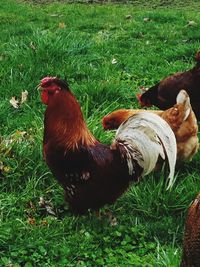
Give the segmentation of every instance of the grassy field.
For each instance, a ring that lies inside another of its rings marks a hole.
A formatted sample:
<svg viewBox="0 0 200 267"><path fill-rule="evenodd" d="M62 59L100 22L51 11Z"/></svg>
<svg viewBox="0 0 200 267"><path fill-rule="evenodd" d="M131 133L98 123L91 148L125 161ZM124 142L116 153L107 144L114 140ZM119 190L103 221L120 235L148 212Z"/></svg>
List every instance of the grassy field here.
<svg viewBox="0 0 200 267"><path fill-rule="evenodd" d="M0 266L14 267L23 266L27 267L36 266L62 267L107 266L131 266L146 267L165 266L172 267L179 266L181 252L183 229L187 207L200 189L200 154L196 155L192 162L179 164L176 171L177 175L176 183L171 191L166 191L165 177L162 173L156 172L144 178L140 185L135 185L113 205L104 209L112 211L117 218L117 225L111 226L104 215L100 220L92 213L79 217L72 215L64 202L62 190L50 173L42 158L43 114L45 108L41 103L39 93L36 88L41 78L48 75L66 77L72 90L78 98L90 129L101 142L110 143L114 133L104 132L100 123L102 116L115 109L138 107L135 95L140 86L150 86L162 78L172 73L189 69L194 63L193 59L196 52L200 47L200 17L194 8L196 1L184 9L142 7L134 5L89 5L57 3L38 5L8 0L1 0L0 11L1 44L0 49L1 76L0 105L0 127L1 131L0 156ZM17 109L13 108L8 101L14 96L20 100L21 91L29 91L28 100ZM47 201L56 215L52 215L38 203L42 196Z"/></svg>

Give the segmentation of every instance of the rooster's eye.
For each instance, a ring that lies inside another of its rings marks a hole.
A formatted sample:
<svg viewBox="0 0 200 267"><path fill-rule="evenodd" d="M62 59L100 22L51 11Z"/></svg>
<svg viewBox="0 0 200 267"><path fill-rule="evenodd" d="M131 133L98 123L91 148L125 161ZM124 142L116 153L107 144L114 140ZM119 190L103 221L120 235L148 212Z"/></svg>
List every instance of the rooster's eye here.
<svg viewBox="0 0 200 267"><path fill-rule="evenodd" d="M48 93L48 95L52 95L56 92L52 91L47 91Z"/></svg>

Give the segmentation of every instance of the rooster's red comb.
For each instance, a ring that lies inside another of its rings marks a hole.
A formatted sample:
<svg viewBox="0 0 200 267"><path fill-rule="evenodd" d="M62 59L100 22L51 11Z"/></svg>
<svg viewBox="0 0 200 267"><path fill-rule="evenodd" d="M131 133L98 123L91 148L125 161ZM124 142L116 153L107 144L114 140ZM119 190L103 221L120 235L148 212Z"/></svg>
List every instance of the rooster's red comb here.
<svg viewBox="0 0 200 267"><path fill-rule="evenodd" d="M52 83L53 82L59 79L56 77L46 77L42 79L40 83L41 88L42 87L45 87Z"/></svg>

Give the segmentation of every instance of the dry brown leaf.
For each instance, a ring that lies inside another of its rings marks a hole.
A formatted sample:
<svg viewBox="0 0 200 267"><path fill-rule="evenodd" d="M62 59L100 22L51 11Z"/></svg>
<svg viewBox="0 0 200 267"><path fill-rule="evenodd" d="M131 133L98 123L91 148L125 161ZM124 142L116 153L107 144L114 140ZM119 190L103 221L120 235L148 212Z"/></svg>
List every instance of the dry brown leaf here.
<svg viewBox="0 0 200 267"><path fill-rule="evenodd" d="M40 207L44 208L45 210L46 208L47 213L50 215L56 216L56 214L53 210L53 206L51 202L49 201L44 201L46 200L42 197L40 197L40 199L38 203Z"/></svg>
<svg viewBox="0 0 200 267"><path fill-rule="evenodd" d="M4 166L2 170L4 173L8 173L10 171L10 167L8 166Z"/></svg>
<svg viewBox="0 0 200 267"><path fill-rule="evenodd" d="M29 217L27 221L28 221L29 224L34 225L36 224L36 222L35 218Z"/></svg>
<svg viewBox="0 0 200 267"><path fill-rule="evenodd" d="M24 137L27 133L28 132L24 131L16 130L15 134L18 136Z"/></svg>
<svg viewBox="0 0 200 267"><path fill-rule="evenodd" d="M114 216L110 221L110 225L112 226L116 226L118 223L117 224L117 220Z"/></svg>
<svg viewBox="0 0 200 267"><path fill-rule="evenodd" d="M150 18L146 17L144 18L143 19L144 22L149 22L150 20Z"/></svg>
<svg viewBox="0 0 200 267"><path fill-rule="evenodd" d="M36 46L34 45L32 41L30 43L30 48L34 50L36 50Z"/></svg>
<svg viewBox="0 0 200 267"><path fill-rule="evenodd" d="M126 18L127 20L132 18L132 15L129 14L125 16L125 20Z"/></svg>
<svg viewBox="0 0 200 267"><path fill-rule="evenodd" d="M188 26L195 26L197 23L194 21L188 21Z"/></svg>
<svg viewBox="0 0 200 267"><path fill-rule="evenodd" d="M116 64L117 62L117 61L114 57L111 62L112 64Z"/></svg>
<svg viewBox="0 0 200 267"><path fill-rule="evenodd" d="M19 107L19 101L15 98L17 97L12 97L9 102L10 102L10 103L14 108L18 109Z"/></svg>
<svg viewBox="0 0 200 267"><path fill-rule="evenodd" d="M118 224L117 221L116 216L115 218L111 212L107 212L108 218L108 220L111 226L116 226Z"/></svg>
<svg viewBox="0 0 200 267"><path fill-rule="evenodd" d="M62 28L60 29L65 28L65 23L64 22L60 22L59 24L59 28Z"/></svg>
<svg viewBox="0 0 200 267"><path fill-rule="evenodd" d="M10 101L9 101L12 106L17 109L21 106L20 105L27 101L28 95L28 91L26 90L22 92L21 95L21 101L17 100L15 96L10 99Z"/></svg>
<svg viewBox="0 0 200 267"><path fill-rule="evenodd" d="M45 203L45 201L43 197L41 197L40 196L39 201L38 203L40 207L44 207Z"/></svg>
<svg viewBox="0 0 200 267"><path fill-rule="evenodd" d="M21 93L21 104L22 104L27 101L28 96L28 92L26 89L25 91Z"/></svg>
<svg viewBox="0 0 200 267"><path fill-rule="evenodd" d="M48 225L47 219L46 221L45 219L41 221L41 225L45 226L49 226Z"/></svg>

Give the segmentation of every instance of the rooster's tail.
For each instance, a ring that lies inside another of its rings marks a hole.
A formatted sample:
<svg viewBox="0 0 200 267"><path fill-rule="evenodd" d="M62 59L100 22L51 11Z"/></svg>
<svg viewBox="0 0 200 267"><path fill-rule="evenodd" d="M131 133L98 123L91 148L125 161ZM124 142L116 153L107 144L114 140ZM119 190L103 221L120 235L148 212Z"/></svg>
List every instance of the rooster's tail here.
<svg viewBox="0 0 200 267"><path fill-rule="evenodd" d="M143 170L142 176L149 174L155 167L160 155L164 160L167 156L170 172L168 177L169 179L168 189L172 186L174 181L173 181L176 159L177 150L176 141L174 134L170 127L162 118L155 114L151 113L144 112L140 112L132 116L122 124L117 131L116 136L114 142L114 147L123 146L127 163L129 169L129 173L131 176L134 172L134 166L133 162L137 161L140 166Z"/></svg>

